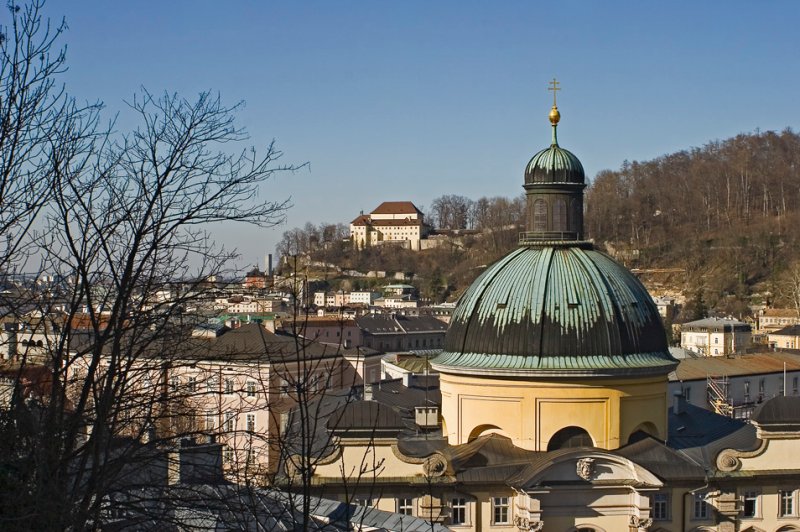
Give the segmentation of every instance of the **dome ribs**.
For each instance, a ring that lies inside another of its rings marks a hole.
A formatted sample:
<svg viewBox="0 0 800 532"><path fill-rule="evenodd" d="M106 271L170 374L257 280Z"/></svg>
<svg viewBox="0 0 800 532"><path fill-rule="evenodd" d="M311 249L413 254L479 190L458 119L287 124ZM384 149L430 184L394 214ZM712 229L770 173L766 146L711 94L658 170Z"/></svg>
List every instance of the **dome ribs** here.
<svg viewBox="0 0 800 532"><path fill-rule="evenodd" d="M576 245L572 246L533 246L519 248L487 269L464 295L453 315L443 353L433 362L441 371L484 374L499 373L511 375L575 375L654 374L667 373L676 363L668 353L665 335L655 306L644 287L630 272L603 253Z"/></svg>

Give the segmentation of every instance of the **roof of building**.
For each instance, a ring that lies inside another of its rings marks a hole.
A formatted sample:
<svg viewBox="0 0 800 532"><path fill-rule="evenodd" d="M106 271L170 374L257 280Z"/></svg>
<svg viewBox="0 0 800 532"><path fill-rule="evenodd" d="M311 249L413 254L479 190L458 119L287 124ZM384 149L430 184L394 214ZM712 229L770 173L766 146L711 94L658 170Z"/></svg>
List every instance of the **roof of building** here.
<svg viewBox="0 0 800 532"><path fill-rule="evenodd" d="M420 406L433 406L441 404L441 393L439 389L438 379L434 376L414 376L406 387L401 379L382 380L378 383L368 384L373 400L397 409L402 414L408 417L413 415L413 408Z"/></svg>
<svg viewBox="0 0 800 532"><path fill-rule="evenodd" d="M769 333L770 336L776 335L779 336L800 336L800 323L795 325L790 325Z"/></svg>
<svg viewBox="0 0 800 532"><path fill-rule="evenodd" d="M647 437L619 449L614 452L642 466L663 480L669 481L684 480L702 480L706 474L704 468L691 460L686 456L669 447L662 442L651 437Z"/></svg>
<svg viewBox="0 0 800 532"><path fill-rule="evenodd" d="M531 159L525 169L525 184L573 183L583 185L585 181L585 174L580 160L571 152L559 146L557 140L557 126L553 123L552 130L552 141L551 145L535 154Z"/></svg>
<svg viewBox="0 0 800 532"><path fill-rule="evenodd" d="M540 376L575 375L665 374L675 367L676 361L669 355L665 332L657 308L641 282L626 269L604 253L577 245L546 247L520 247L487 269L464 294L452 316L443 353L433 361L433 368L442 371L481 374L489 371Z"/></svg>
<svg viewBox="0 0 800 532"><path fill-rule="evenodd" d="M423 214L411 201L390 201L382 203L370 213L373 214L416 214L421 215Z"/></svg>
<svg viewBox="0 0 800 532"><path fill-rule="evenodd" d="M791 317L800 319L800 315L799 315L797 310L792 309L769 308L764 310L762 316L771 317Z"/></svg>
<svg viewBox="0 0 800 532"><path fill-rule="evenodd" d="M370 220L370 219L369 215L367 215L361 214L353 220L351 221L351 225L361 226L369 224Z"/></svg>
<svg viewBox="0 0 800 532"><path fill-rule="evenodd" d="M251 270L247 272L246 277L250 278L251 277L264 277L266 274L263 272L256 266Z"/></svg>
<svg viewBox="0 0 800 532"><path fill-rule="evenodd" d="M680 347L670 346L669 349L670 354L676 359L679 360L692 358L692 359L701 357L702 355L693 351Z"/></svg>
<svg viewBox="0 0 800 532"><path fill-rule="evenodd" d="M445 532L447 527L413 516L390 512L366 506L313 496L308 499L308 522L305 521L302 505L306 503L295 495L272 488L258 488L246 485L230 484L181 484L172 486L141 488L137 487L113 493L113 503L125 509L125 518L113 518L109 512L101 517L102 529L113 531L132 530L181 529L201 530L286 531L302 530L317 531L362 530L420 532ZM158 501L157 509L153 501Z"/></svg>
<svg viewBox="0 0 800 532"><path fill-rule="evenodd" d="M369 432L383 435L388 432L396 434L406 428L403 418L393 408L376 401L354 401L344 405L337 413L329 417L325 427L336 432Z"/></svg>
<svg viewBox="0 0 800 532"><path fill-rule="evenodd" d="M748 425L744 421L717 414L711 411L696 406L684 401L680 410L676 415L673 406L668 409L668 431L667 444L674 449L680 449L705 446L712 442L737 431Z"/></svg>
<svg viewBox="0 0 800 532"><path fill-rule="evenodd" d="M749 324L733 318L723 318L711 317L684 323L681 326L682 329L690 328L701 329L711 329L723 327L743 327L750 328Z"/></svg>
<svg viewBox="0 0 800 532"><path fill-rule="evenodd" d="M752 414L751 419L763 428L769 426L794 427L796 431L800 426L800 397L788 396L777 396L762 403Z"/></svg>
<svg viewBox="0 0 800 532"><path fill-rule="evenodd" d="M301 335L303 331L309 328L325 328L340 329L348 327L357 327L356 319L348 318L344 318L338 316L326 316L318 317L300 318L296 321L292 320L284 320L282 323L282 329L291 330L295 327Z"/></svg>
<svg viewBox="0 0 800 532"><path fill-rule="evenodd" d="M431 373L430 361L433 355L422 353L410 353L394 353L385 355L381 358L386 362L413 374ZM435 350L437 355L441 350Z"/></svg>
<svg viewBox="0 0 800 532"><path fill-rule="evenodd" d="M359 354L363 355L364 349L346 348L337 345L325 344L307 339L298 342L298 338L288 334L271 332L259 323L250 323L229 331L216 338L210 339L192 338L184 342L183 349L184 357L189 359L240 362L254 361L290 363L301 359L320 359Z"/></svg>
<svg viewBox="0 0 800 532"><path fill-rule="evenodd" d="M765 374L783 372L785 362L787 371L795 371L800 370L800 353L785 351L775 351L752 354L721 356L710 356L680 360L676 370L669 375L670 380L677 381L706 380L708 376L735 376Z"/></svg>
<svg viewBox="0 0 800 532"><path fill-rule="evenodd" d="M443 332L447 330L447 324L433 316L427 315L413 316L409 316L398 314L371 314L373 313L359 317L356 321L359 327L363 331L371 335L382 334L393 334L426 333Z"/></svg>

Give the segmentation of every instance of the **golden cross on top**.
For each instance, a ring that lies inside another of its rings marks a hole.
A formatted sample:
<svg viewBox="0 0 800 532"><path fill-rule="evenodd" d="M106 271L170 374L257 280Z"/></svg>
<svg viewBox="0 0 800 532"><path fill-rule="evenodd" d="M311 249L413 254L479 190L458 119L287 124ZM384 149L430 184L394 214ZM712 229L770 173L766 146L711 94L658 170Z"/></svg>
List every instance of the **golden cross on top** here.
<svg viewBox="0 0 800 532"><path fill-rule="evenodd" d="M556 107L556 91L558 91L562 89L559 87L560 83L555 79L557 78L553 78L553 80L549 82L550 87L548 87L548 90L553 91L553 95L554 101L553 106Z"/></svg>

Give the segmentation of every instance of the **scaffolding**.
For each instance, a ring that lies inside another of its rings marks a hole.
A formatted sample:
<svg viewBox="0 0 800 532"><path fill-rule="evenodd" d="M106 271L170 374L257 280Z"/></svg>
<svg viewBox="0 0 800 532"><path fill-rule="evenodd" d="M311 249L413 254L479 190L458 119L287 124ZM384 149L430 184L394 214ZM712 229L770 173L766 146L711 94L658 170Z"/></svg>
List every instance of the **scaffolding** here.
<svg viewBox="0 0 800 532"><path fill-rule="evenodd" d="M717 377L707 376L707 388L708 402L716 413L722 415L729 417L734 417L734 406L729 394L729 381L727 376Z"/></svg>

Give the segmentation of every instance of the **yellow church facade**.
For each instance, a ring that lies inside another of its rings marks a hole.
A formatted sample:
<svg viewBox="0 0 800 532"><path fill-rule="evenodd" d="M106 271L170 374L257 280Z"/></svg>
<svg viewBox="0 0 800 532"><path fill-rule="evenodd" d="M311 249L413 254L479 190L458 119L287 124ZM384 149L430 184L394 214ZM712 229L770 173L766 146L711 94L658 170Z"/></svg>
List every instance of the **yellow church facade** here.
<svg viewBox="0 0 800 532"><path fill-rule="evenodd" d="M517 380L442 374L440 380L442 403L443 432L452 446L467 443L482 435L494 433L508 437L518 447L534 451L546 451L554 446L559 434L572 428L583 429L588 435L587 445L604 449L613 450L627 443L635 433L642 432L663 439L667 432L666 376L647 377L632 379L607 378L594 380L568 379L546 381Z"/></svg>

